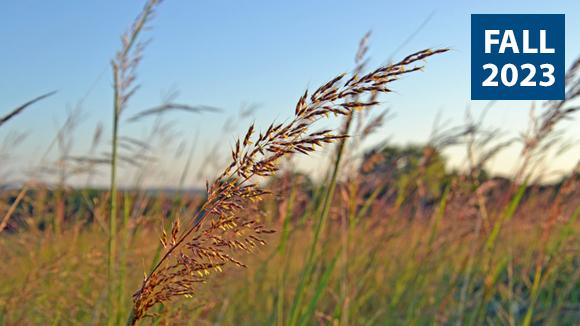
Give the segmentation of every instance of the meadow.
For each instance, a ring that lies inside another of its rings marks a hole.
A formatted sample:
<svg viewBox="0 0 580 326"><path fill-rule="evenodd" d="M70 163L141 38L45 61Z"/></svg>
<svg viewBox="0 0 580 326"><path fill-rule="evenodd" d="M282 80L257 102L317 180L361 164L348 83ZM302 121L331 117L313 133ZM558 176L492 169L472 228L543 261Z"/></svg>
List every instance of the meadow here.
<svg viewBox="0 0 580 326"><path fill-rule="evenodd" d="M558 127L563 121L575 119L580 95L580 58L567 70L567 100L541 103L541 114L530 114L529 128L516 139L502 139L498 130L483 124L484 117L466 115L464 124L437 128L426 143L406 146L385 143L360 151L360 144L388 120L390 111L383 109L380 99L394 90L399 78L411 80L415 74L429 73L429 61L445 55L446 49L424 49L379 67L367 67L369 34L362 39L350 73L331 76L328 82L298 95L296 105L284 112L286 119L263 127L248 125L231 146L217 149L228 154L224 160L191 153L182 173L182 183L169 190L153 190L142 187L120 188L119 165L127 164L146 175L147 158L143 154L147 141L122 136L127 107L138 92L137 70L146 51L142 36L161 2L149 0L129 29L111 63L113 98L111 135L103 136L101 128L95 128L94 143L111 140L106 156L75 156L65 151L75 123L65 123L57 138L64 155L54 170L60 181L49 183L38 180L0 187L0 325L9 325L517 325L578 325L580 318L580 167L550 183L542 182L542 171L554 153L568 155ZM486 169L487 163L511 145L518 146L519 164L509 177L492 176ZM187 191L183 183L194 159L217 168L204 190ZM296 157L323 150L329 160L319 181L296 169ZM66 181L69 173L90 177L97 168L110 174L109 188L71 187ZM176 110L208 115L214 109L167 102L132 117L134 121ZM10 110L0 118L0 128L6 127L23 112L40 105L48 93ZM465 169L450 169L444 151L450 147L464 149L466 160ZM318 124L331 116L338 126L320 131ZM7 139L5 148L18 145L18 140Z"/></svg>

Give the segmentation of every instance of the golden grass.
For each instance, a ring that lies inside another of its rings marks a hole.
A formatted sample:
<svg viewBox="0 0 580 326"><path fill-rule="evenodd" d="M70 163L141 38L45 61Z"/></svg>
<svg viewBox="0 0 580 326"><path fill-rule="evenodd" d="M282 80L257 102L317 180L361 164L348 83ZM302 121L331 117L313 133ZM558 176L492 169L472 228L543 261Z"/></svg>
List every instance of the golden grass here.
<svg viewBox="0 0 580 326"><path fill-rule="evenodd" d="M561 143L555 128L579 110L574 101L580 97L579 58L567 74L567 100L547 103L541 116L531 115L530 128L521 138L521 162L510 180L491 179L484 176L486 162L515 140L497 143L481 122L469 116L464 126L436 132L425 145L403 149L384 147L368 153L358 167L353 149L385 122L386 113L369 116L367 112L380 106L379 95L391 92L390 84L404 75L421 70L420 61L448 50L423 50L366 73L367 34L360 43L352 75L341 74L299 98L289 122L272 124L261 133L253 124L235 144L224 170L207 187L205 194L191 196L181 192L148 195L144 189L118 191L116 170L119 161L139 162L118 152L122 144L147 148L143 141L119 136L122 113L137 90L136 74L144 46L138 39L161 1L149 0L122 40L121 48L112 62L114 88L112 151L106 158L71 157L65 149L61 159L61 182L54 192L41 184L28 184L1 192L0 246L3 262L0 267L0 324L11 325L108 325L133 324L309 325L314 324L343 325L439 324L572 325L580 316L580 236L578 187L580 171L574 170L555 186L541 186L533 182L546 153ZM311 153L326 144L337 144L325 181L307 184L305 177L280 167L295 155ZM74 190L66 189L66 160L110 167L111 179L109 191ZM446 172L442 149L459 144L467 146L468 171L461 173ZM173 109L198 113L215 109L168 102L133 116L132 122ZM316 122L331 115L343 117L343 124L335 129L314 130ZM0 120L4 124L46 94L16 109ZM90 152L94 151L102 130L98 125ZM58 134L58 141L65 144L66 129ZM192 163L190 154L183 175Z"/></svg>

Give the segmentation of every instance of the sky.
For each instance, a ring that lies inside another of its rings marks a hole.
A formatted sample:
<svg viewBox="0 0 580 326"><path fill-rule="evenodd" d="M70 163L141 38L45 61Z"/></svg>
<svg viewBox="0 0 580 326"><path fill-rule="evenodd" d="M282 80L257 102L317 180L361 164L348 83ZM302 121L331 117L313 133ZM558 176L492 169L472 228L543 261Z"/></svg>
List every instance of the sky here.
<svg viewBox="0 0 580 326"><path fill-rule="evenodd" d="M450 47L451 52L427 60L425 71L402 79L393 86L396 92L382 99L395 115L374 137L374 143L389 139L397 143L423 142L429 138L435 118L439 115L452 123L461 123L467 106L477 116L488 103L481 101L470 101L470 13L566 13L566 64L580 55L580 2L567 0L459 1L220 1L164 0L144 37L150 41L138 74L140 89L124 114L127 118L138 112L158 104L170 92L179 92L178 102L195 105L200 104L222 108L222 112L202 115L175 113L164 116L164 121L172 125L173 134L165 135L170 140L157 144L156 156L160 157L155 172L148 176L151 185L166 186L175 185L185 164L185 149L195 145L195 158L191 170L199 171L204 162L201 158L217 144L227 149L247 125L253 122L259 127L266 127L272 121L284 121L290 117L296 101L306 88L314 88L340 73L351 71L354 65L353 60L360 38L371 29L370 68L424 48ZM51 146L59 127L64 123L68 113L80 107L80 121L71 134L71 155L86 155L96 126L102 123L104 139L110 140L112 95L110 61L120 44L120 36L127 28L143 5L143 1L123 0L76 1L41 1L22 0L3 3L0 15L0 115L43 92L58 90L57 94L32 107L0 130L0 147L17 134L26 134L26 138L16 146L4 145L0 150L4 161L0 177L8 179L21 179L40 166L47 165L58 157L57 147ZM487 115L487 124L503 129L508 135L516 135L526 129L531 103L518 101L497 102ZM145 141L156 119L152 118L139 123L122 122L122 134ZM513 168L519 152L513 147L491 163L490 169L498 173L509 173ZM559 159L549 162L555 171L570 169L580 157L580 150L576 147ZM577 140L580 136L577 120L564 125L568 137ZM308 171L317 170L323 154L301 164ZM237 112L248 106L256 106L253 117L241 119ZM461 155L452 151L449 155L453 164L462 165ZM236 119L235 127L224 132L223 125L227 119ZM195 173L191 171L186 184L196 185ZM100 175L93 182L106 183L106 175Z"/></svg>

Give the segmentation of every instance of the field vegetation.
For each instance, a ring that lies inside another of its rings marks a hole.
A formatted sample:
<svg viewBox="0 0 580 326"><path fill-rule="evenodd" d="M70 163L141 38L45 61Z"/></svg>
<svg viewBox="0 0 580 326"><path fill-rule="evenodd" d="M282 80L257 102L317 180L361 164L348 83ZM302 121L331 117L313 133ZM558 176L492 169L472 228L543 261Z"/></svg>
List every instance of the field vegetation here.
<svg viewBox="0 0 580 326"><path fill-rule="evenodd" d="M577 325L580 320L580 167L568 172L555 182L545 183L543 171L554 155L569 155L559 128L562 121L574 119L580 96L580 58L567 70L567 100L541 103L542 108L531 110L529 126L518 138L506 139L484 123L485 114L476 117L468 111L462 125L436 127L425 143L402 146L389 141L367 148L364 142L389 120L391 113L380 104L402 78L412 80L415 74L429 73L427 60L436 62L448 49L424 49L379 67L367 67L369 34L361 39L351 72L332 76L327 83L298 95L296 106L285 111L283 120L262 127L252 124L237 139L231 148L215 148L227 158L200 157L193 146L183 167L181 182L169 190L141 187L151 165L150 143L167 135L161 125L147 140L124 137L123 124L176 111L205 115L220 111L210 106L195 106L167 101L131 117L124 112L138 92L137 70L147 47L142 38L161 2L149 0L125 35L111 63L113 91L111 135L103 135L102 125L95 126L93 146L82 156L71 152L77 118L73 111L54 139L61 158L41 173L56 176L56 182L42 182L41 177L19 184L6 184L0 188L0 325L281 325ZM505 149L517 147L519 162L511 176L492 176L487 170L488 162ZM299 172L296 157L323 150L329 161L320 180ZM185 185L195 162L214 173L203 190L190 191ZM0 116L0 128L6 128L25 111L41 105L48 92ZM445 154L448 148L464 149L466 160L462 169L451 169ZM119 189L119 166L130 166L138 175L133 187ZM88 186L97 171L110 173L110 187L101 190ZM0 176L2 163L21 139L12 136L0 148ZM71 187L67 181L72 175L86 177L87 187ZM399 96L422 96L420 90ZM95 148L107 148L102 156Z"/></svg>

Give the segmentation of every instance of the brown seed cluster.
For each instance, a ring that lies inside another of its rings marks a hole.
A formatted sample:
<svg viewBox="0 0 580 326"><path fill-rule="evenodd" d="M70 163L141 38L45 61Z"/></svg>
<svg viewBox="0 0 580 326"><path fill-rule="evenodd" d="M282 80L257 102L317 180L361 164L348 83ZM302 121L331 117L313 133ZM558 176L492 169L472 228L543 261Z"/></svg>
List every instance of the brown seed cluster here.
<svg viewBox="0 0 580 326"><path fill-rule="evenodd" d="M341 134L334 134L332 130L311 131L312 125L320 119L332 115L346 115L355 110L376 105L376 96L372 96L370 101L358 101L359 95L391 92L387 85L405 74L420 70L422 66L410 66L430 56L447 51L447 49L431 50L427 49L413 54L394 64L381 67L363 76L356 73L348 79L342 74L334 78L310 94L306 91L296 104L294 117L290 122L270 125L266 131L255 136L255 126L251 125L244 137L237 141L232 152L232 162L212 184L207 186L207 200L183 232L178 221L173 224L170 240L164 232L161 241L166 249L164 255L154 269L145 278L140 289L134 295L134 322L144 317L152 306L179 296L191 296L195 291L195 286L205 281L212 270L220 271L228 263L239 266L245 265L233 256L235 252L251 252L256 246L266 244L260 235L272 232L266 229L253 218L241 213L254 202L260 201L267 192L259 187L254 178L274 175L278 171L281 160L297 153L308 154L326 143L332 143L345 137Z"/></svg>
<svg viewBox="0 0 580 326"><path fill-rule="evenodd" d="M134 294L135 304L134 311L136 320L143 318L148 310L157 303L167 301L178 296L188 297L194 294L196 285L206 282L207 277L213 272L221 272L224 265L230 263L242 267L246 266L234 257L231 252L238 251L252 252L259 245L266 244L258 235L272 232L271 230L267 230L253 220L246 220L240 216L221 219L216 219L204 224L199 224L194 227L195 236L185 243L180 252L176 253L174 259L166 265L160 267L146 279L146 283L139 291ZM171 240L162 239L163 244L167 248L176 244L176 232L172 231Z"/></svg>

